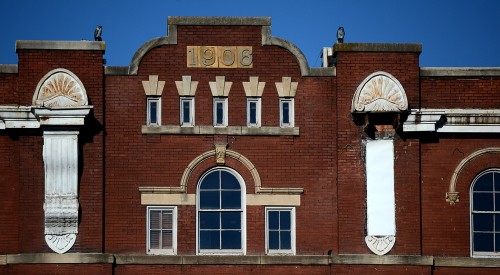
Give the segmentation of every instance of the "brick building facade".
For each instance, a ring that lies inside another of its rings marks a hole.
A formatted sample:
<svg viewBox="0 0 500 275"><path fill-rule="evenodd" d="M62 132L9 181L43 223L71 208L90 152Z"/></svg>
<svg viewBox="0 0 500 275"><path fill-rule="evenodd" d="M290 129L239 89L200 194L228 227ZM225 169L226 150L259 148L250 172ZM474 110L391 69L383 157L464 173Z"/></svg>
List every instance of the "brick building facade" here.
<svg viewBox="0 0 500 275"><path fill-rule="evenodd" d="M500 175L500 68L423 68L419 66L420 44L334 44L323 68L310 68L301 50L289 42L271 35L270 18L232 18L168 17L168 36L152 39L139 48L128 67L103 66L104 42L72 41L17 41L18 65L0 65L0 274L197 274L203 272L209 274L361 274L495 274L500 272L500 225L500 210L495 207L500 204Z"/></svg>

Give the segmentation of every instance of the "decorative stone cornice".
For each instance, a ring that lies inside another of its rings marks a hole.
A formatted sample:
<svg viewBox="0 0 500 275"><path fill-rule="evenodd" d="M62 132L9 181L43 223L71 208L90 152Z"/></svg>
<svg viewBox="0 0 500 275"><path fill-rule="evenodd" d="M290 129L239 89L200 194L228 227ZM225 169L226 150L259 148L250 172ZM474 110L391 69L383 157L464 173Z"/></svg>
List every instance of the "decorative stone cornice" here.
<svg viewBox="0 0 500 275"><path fill-rule="evenodd" d="M500 67L427 67L423 68L420 68L420 76L425 77L471 77L494 76L500 76Z"/></svg>
<svg viewBox="0 0 500 275"><path fill-rule="evenodd" d="M295 97L298 85L298 82L293 82L291 81L291 77L282 77L282 82L277 82L275 83L276 87L279 97Z"/></svg>
<svg viewBox="0 0 500 275"><path fill-rule="evenodd" d="M199 82L197 81L192 81L192 80L191 76L182 76L182 81L175 81L179 96L195 96L196 90Z"/></svg>
<svg viewBox="0 0 500 275"><path fill-rule="evenodd" d="M165 85L165 81L159 81L158 79L158 75L149 75L149 81L142 81L142 83L146 96L161 96Z"/></svg>
<svg viewBox="0 0 500 275"><path fill-rule="evenodd" d="M232 82L226 82L225 77L226 76L216 76L216 81L214 82L209 82L210 88L213 96L216 97L225 97L229 96L229 94L232 84Z"/></svg>
<svg viewBox="0 0 500 275"><path fill-rule="evenodd" d="M500 110L496 109L413 109L410 113L403 125L403 132L432 132L455 133L500 133Z"/></svg>
<svg viewBox="0 0 500 275"><path fill-rule="evenodd" d="M249 82L243 82L243 86L247 97L261 97L263 93L266 82L259 82L257 76L252 76L249 78Z"/></svg>

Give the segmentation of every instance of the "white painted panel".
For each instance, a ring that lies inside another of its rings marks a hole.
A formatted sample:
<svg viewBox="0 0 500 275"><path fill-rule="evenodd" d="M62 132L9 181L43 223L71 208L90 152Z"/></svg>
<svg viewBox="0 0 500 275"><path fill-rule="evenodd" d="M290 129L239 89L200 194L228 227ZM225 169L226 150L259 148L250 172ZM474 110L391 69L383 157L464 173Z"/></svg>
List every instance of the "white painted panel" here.
<svg viewBox="0 0 500 275"><path fill-rule="evenodd" d="M368 235L373 236L380 236L395 235L396 230L395 221L395 207L394 184L394 149L393 140L376 140L372 141L368 141L366 145L366 163L367 185L367 225Z"/></svg>

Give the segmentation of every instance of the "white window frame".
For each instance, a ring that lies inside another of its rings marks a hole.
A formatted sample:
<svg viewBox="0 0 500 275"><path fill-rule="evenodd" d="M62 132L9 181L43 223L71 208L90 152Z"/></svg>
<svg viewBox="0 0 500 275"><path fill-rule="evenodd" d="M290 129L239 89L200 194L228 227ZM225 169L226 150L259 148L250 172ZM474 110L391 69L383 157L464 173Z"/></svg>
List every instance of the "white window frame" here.
<svg viewBox="0 0 500 275"><path fill-rule="evenodd" d="M148 96L147 99L147 120L146 122L147 126L160 126L161 124L161 97L156 97ZM155 102L157 103L156 116L157 120L156 123L151 123L151 105L154 101Z"/></svg>
<svg viewBox="0 0 500 275"><path fill-rule="evenodd" d="M287 98L283 97L279 99L280 111L280 127L286 128L287 127L294 127L294 98ZM284 113L283 112L283 107L284 103L289 103L289 123L284 123L283 118Z"/></svg>
<svg viewBox="0 0 500 275"><path fill-rule="evenodd" d="M296 222L295 207L266 207L265 210L265 251L267 255L296 255ZM291 227L291 249L269 249L269 211L290 211Z"/></svg>
<svg viewBox="0 0 500 275"><path fill-rule="evenodd" d="M180 97L180 126L183 127L193 127L195 124L195 104L194 97ZM184 122L184 102L188 102L190 106L189 122Z"/></svg>
<svg viewBox="0 0 500 275"><path fill-rule="evenodd" d="M247 127L261 127L261 97L247 97ZM255 103L256 105L256 121L255 123L251 123L250 120L250 115L251 109L250 107L251 103Z"/></svg>
<svg viewBox="0 0 500 275"><path fill-rule="evenodd" d="M213 97L213 126L216 127L227 127L228 125L228 98L226 97ZM217 124L217 103L222 103L223 105L223 115L222 124Z"/></svg>
<svg viewBox="0 0 500 275"><path fill-rule="evenodd" d="M246 255L246 186L244 181L242 177L235 170L225 167L216 167L209 170L202 175L199 180L197 185L196 194L196 255ZM200 241L199 232L200 232L199 223L200 201L200 187L201 183L206 176L215 171L219 171L221 170L228 172L235 176L238 180L240 184L241 192L241 245L241 249L200 249L199 245Z"/></svg>
<svg viewBox="0 0 500 275"><path fill-rule="evenodd" d="M483 213L496 214L500 214L500 211L473 211L474 201L473 190L474 186L479 178L484 175L488 173L500 173L500 168L492 168L481 172L475 177L470 186L469 194L470 202L470 256L476 258L496 258L500 257L500 252L486 252L474 251L474 229L473 224L474 220L473 215L475 212L476 214ZM492 192L498 192L494 188ZM498 179L494 178L494 182ZM495 200L492 201L495 203ZM495 228L492 229L495 230Z"/></svg>
<svg viewBox="0 0 500 275"><path fill-rule="evenodd" d="M177 206L147 206L147 210L146 212L147 216L146 221L146 254L151 255L177 255ZM172 249L150 249L150 211L152 210L159 210L172 211Z"/></svg>

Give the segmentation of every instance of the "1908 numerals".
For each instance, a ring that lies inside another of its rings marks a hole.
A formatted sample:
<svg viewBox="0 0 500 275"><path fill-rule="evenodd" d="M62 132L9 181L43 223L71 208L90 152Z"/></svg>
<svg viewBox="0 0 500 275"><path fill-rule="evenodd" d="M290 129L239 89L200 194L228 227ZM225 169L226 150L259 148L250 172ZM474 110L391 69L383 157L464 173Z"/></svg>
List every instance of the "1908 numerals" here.
<svg viewBox="0 0 500 275"><path fill-rule="evenodd" d="M252 68L253 63L252 50L252 46L187 46L187 67L212 68Z"/></svg>

